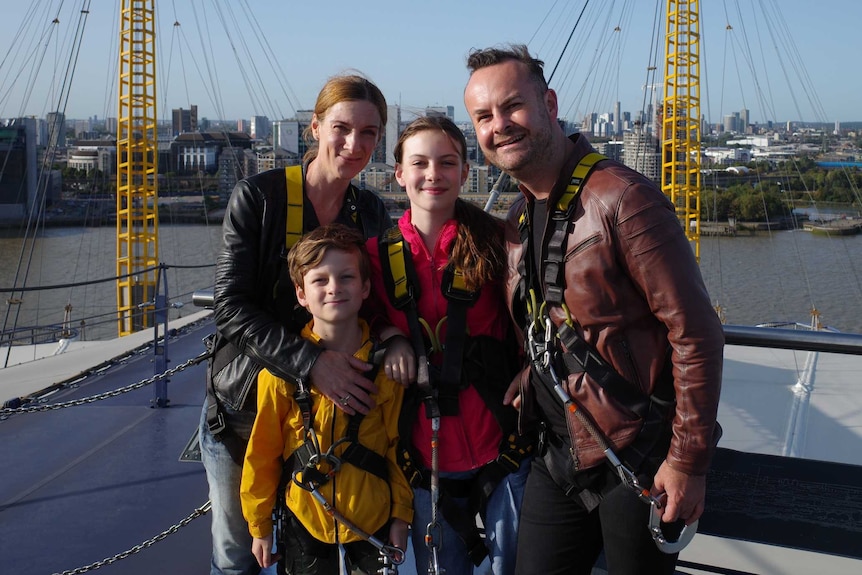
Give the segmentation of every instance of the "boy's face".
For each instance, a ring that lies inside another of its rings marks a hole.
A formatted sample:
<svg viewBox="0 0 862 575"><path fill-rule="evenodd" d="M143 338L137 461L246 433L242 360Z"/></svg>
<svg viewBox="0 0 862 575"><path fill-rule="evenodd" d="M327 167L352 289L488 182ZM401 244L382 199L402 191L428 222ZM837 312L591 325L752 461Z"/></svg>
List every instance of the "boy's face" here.
<svg viewBox="0 0 862 575"><path fill-rule="evenodd" d="M355 322L363 302L370 292L370 281L361 279L358 253L333 249L327 249L319 265L309 270L303 278L303 286L296 286L297 301L303 306L307 308L315 320L315 324L321 323L336 324L347 322Z"/></svg>

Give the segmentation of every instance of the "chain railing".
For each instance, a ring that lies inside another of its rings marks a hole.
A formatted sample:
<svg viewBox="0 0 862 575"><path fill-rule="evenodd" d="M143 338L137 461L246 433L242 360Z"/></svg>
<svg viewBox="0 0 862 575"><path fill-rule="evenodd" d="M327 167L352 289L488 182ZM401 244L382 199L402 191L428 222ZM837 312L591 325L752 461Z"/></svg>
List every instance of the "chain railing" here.
<svg viewBox="0 0 862 575"><path fill-rule="evenodd" d="M170 377L177 373L200 363L209 357L209 352L204 352L199 355L161 373L127 386L99 394L66 402L19 407L3 407L0 411L0 419L4 419L10 415L18 413L30 413L51 411L88 404L124 394L141 388L156 382Z"/></svg>
<svg viewBox="0 0 862 575"><path fill-rule="evenodd" d="M210 352L206 351L176 366L127 386L90 396L65 402L50 403L43 397L32 397L14 398L5 402L0 410L0 421L8 419L12 415L52 411L89 404L128 393L158 382L162 382L182 371L203 362L210 357ZM125 551L85 566L60 572L54 575L69 575L85 573L117 562L152 546L211 510L211 504L208 500L204 505L194 510L189 516L155 536ZM27 343L37 343L36 329L41 329L40 334L49 333L56 337L64 326L50 326L46 328L25 328L11 332L0 334L0 342L10 347L14 343L21 343L16 340L17 334L27 331L31 332ZM73 380L58 384L54 389L61 390L78 384L88 376L104 371L100 369L81 376ZM156 336L154 352L158 355L160 350L166 356L166 340L160 348L158 333L158 323L154 328ZM31 291L63 286L41 286L36 288L23 288L18 291ZM166 282L163 301L156 300L152 303L159 303L168 306ZM170 267L206 267L204 266L168 266L160 263L159 270L165 270ZM167 320L165 315L164 333L167 338ZM158 405L163 406L168 403L165 397ZM13 290L0 287L0 293ZM164 364L155 363L156 368L163 368ZM48 339L42 334L40 341ZM116 358L109 364L116 364Z"/></svg>
<svg viewBox="0 0 862 575"><path fill-rule="evenodd" d="M204 505L194 510L189 516L157 535L125 551L82 567L55 573L52 575L77 575L109 565L133 555L141 551L150 547L156 543L177 532L180 528L184 527L190 523L195 519L208 513L211 509L211 502L207 501Z"/></svg>

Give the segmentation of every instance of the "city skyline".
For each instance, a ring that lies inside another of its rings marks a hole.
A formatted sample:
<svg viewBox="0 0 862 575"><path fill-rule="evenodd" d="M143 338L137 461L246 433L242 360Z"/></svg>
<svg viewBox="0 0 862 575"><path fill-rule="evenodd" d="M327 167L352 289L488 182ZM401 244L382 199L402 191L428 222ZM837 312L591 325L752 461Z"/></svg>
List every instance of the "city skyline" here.
<svg viewBox="0 0 862 575"><path fill-rule="evenodd" d="M661 81L663 62L646 55L663 53L663 44L649 40L654 21L653 7L627 5L618 9L590 3L558 69L556 60L584 4L578 2L551 14L556 2L523 3L505 0L489 6L440 1L434 13L412 18L403 14L404 4L379 0L358 11L355 4L334 0L323 15L310 2L299 5L281 2L203 2L157 3L157 103L159 120L169 119L172 109L197 105L199 118L230 121L264 115L272 121L294 117L296 110L312 108L317 91L329 75L355 68L379 84L388 101L414 114L428 106L454 106L456 121L467 121L461 94L468 75L464 62L470 48L521 41L546 62L546 76L560 97L560 117L579 124L586 114L613 112L617 100L633 117L651 101L649 87ZM841 60L862 52L862 42L853 32L854 14L862 17L862 5L848 1L832 2L828 12L811 13L800 0L789 0L776 7L728 6L726 15L701 1L702 113L711 124L720 123L725 115L749 108L752 122L848 122L862 120L852 95L862 80L851 75ZM81 2L70 9L68 3L39 1L8 6L1 24L4 58L0 59L0 117L38 116L64 108L67 119L116 117L116 22L119 3ZM83 4L89 7L71 90L64 94L65 64L72 45L71 35ZM768 46L780 46L788 55L771 59ZM35 62L42 58L42 68L36 71ZM648 67L656 66L651 82Z"/></svg>

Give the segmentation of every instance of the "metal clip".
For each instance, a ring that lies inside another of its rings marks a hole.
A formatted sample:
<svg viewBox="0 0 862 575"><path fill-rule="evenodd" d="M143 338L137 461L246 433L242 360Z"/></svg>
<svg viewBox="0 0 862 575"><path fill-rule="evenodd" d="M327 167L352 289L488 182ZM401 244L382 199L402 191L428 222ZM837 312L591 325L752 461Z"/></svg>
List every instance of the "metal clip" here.
<svg viewBox="0 0 862 575"><path fill-rule="evenodd" d="M661 528L661 505L658 499L651 497L651 507L648 528L656 545L661 552L668 554L674 554L679 552L689 544L697 532L698 522L697 520L690 524L684 526L677 537L676 541L668 541Z"/></svg>

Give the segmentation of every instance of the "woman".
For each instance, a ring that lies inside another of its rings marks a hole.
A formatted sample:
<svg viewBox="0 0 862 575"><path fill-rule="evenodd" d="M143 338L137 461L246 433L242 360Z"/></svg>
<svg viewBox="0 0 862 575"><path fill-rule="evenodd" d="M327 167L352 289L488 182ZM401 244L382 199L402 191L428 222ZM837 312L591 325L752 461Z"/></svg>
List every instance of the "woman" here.
<svg viewBox="0 0 862 575"><path fill-rule="evenodd" d="M424 349L417 349L416 357L428 356L432 393L415 384L408 390L399 426L405 447L405 471L414 488L413 548L418 572L426 572L436 556L436 567L451 575L469 574L488 550L494 575L512 574L521 497L529 464L522 450L530 450L529 441L513 434L515 411L503 403L503 395L517 366L508 367L506 357L514 359L518 352L506 345L509 323L500 285L506 263L501 222L459 197L459 192L469 173L465 139L459 128L446 117L419 117L404 130L395 149L397 183L405 188L411 205L398 222L398 235L393 228L384 238L369 240L375 292L391 294L371 321L387 321L405 333L425 332ZM433 516L431 493L433 423L425 410L437 407L441 413L439 435L440 516ZM404 305L396 296L394 270L406 268L416 305ZM389 376L401 382L409 380L404 371L414 371L410 356L392 357L383 364ZM392 248L405 239L404 267L392 262ZM481 516L487 537L482 541L474 524L477 511ZM499 464L501 451L512 457L509 468ZM440 527L427 528L437 518Z"/></svg>
<svg viewBox="0 0 862 575"><path fill-rule="evenodd" d="M370 394L378 390L362 373L371 367L346 353L322 349L299 336L308 318L299 306L283 259L293 242L304 233L324 224L339 222L360 230L366 238L375 236L392 225L382 201L372 193L355 188L350 182L367 164L385 129L387 105L381 92L370 80L357 75L339 75L328 80L318 95L312 120L304 135L311 146L302 167L271 170L240 181L233 190L223 223L223 246L217 260L215 290L215 353L209 364L207 400L202 413L200 432L202 459L206 469L213 514L212 531L213 538L212 575L256 573L260 569L251 551L252 540L242 513L239 498L242 460L256 412L256 375L263 368L284 379L307 381L347 413L366 413L372 404Z"/></svg>

